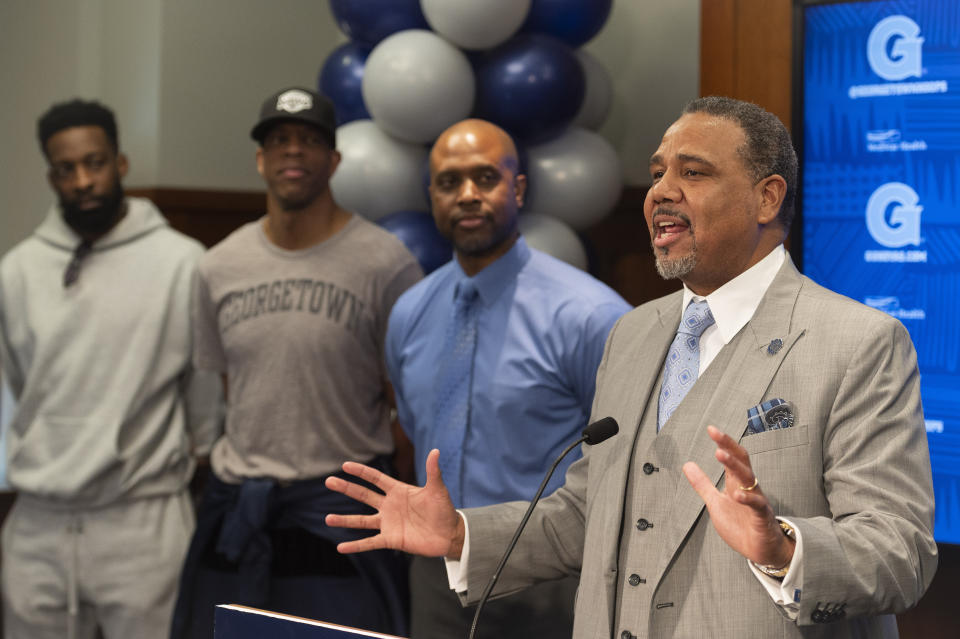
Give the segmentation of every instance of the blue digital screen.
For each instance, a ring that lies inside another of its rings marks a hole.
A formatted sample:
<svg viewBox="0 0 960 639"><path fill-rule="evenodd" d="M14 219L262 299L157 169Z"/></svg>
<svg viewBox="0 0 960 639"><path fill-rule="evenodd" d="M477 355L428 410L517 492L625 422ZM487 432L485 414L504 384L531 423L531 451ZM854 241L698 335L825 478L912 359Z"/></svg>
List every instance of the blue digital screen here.
<svg viewBox="0 0 960 639"><path fill-rule="evenodd" d="M887 0L803 5L802 10L802 268L813 280L900 319L910 332L918 353L923 404L933 471L936 505L935 537L941 542L960 543L960 236L960 3L955 0Z"/></svg>

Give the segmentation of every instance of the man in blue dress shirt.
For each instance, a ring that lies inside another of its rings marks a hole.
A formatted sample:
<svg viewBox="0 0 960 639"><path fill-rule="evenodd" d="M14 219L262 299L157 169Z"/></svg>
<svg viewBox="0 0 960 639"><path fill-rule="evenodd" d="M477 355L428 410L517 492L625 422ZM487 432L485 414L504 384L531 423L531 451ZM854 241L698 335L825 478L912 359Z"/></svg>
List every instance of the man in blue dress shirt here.
<svg viewBox="0 0 960 639"><path fill-rule="evenodd" d="M441 450L441 467L456 507L473 507L532 497L550 464L587 423L593 398L596 372L610 328L630 307L618 294L588 274L527 246L516 225L526 186L526 177L519 173L516 147L504 130L482 120L466 120L450 127L439 137L430 154L430 190L434 219L440 231L453 242L456 258L401 295L390 316L386 349L388 371L395 389L399 421L414 445L418 482L423 485L426 455L433 447ZM570 636L576 579L542 585L515 596L493 601L485 606L481 637ZM464 609L448 586L442 559L415 557L411 569L412 639L467 637L474 609ZM572 454L553 476L547 495L560 485ZM467 289L471 298L466 310L457 307Z"/></svg>

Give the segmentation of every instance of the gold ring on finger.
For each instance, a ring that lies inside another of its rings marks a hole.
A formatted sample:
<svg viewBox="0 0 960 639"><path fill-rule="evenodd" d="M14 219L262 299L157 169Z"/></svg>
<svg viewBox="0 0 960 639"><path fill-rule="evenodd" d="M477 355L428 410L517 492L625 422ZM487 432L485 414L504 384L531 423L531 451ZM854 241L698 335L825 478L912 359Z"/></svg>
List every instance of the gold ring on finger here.
<svg viewBox="0 0 960 639"><path fill-rule="evenodd" d="M739 486L739 489L743 491L748 492L752 491L756 489L758 485L758 479L756 475L755 476L753 482L750 486Z"/></svg>

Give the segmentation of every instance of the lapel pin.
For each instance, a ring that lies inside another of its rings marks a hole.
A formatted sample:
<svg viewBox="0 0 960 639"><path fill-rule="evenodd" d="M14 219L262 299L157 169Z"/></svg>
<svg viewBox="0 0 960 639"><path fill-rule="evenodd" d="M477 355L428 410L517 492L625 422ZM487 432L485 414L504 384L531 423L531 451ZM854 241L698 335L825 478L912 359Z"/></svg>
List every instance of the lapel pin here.
<svg viewBox="0 0 960 639"><path fill-rule="evenodd" d="M769 344L767 348L767 354L774 355L782 348L783 344L782 340L779 338L774 338Z"/></svg>

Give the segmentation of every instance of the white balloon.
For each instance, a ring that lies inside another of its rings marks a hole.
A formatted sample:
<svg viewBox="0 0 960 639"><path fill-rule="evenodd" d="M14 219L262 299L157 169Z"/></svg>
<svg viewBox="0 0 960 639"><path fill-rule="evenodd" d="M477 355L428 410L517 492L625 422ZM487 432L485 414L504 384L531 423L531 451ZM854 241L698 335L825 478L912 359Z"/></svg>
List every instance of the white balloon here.
<svg viewBox="0 0 960 639"><path fill-rule="evenodd" d="M425 30L406 30L394 34L381 41L371 52L366 61L362 83L362 93L365 104L374 121L388 133L404 140L423 143L431 142L447 127L467 117L472 109L475 92L475 81L472 67L463 52L436 34Z"/></svg>
<svg viewBox="0 0 960 639"><path fill-rule="evenodd" d="M506 41L520 29L529 12L531 0L421 0L421 9L429 25L439 34L451 42L464 49L477 50L489 49Z"/></svg>
<svg viewBox="0 0 960 639"><path fill-rule="evenodd" d="M403 210L427 210L428 206L422 186L422 170L428 151L421 145L400 141L388 135L372 121L364 119L348 123L336 129L337 147L343 157L331 180L331 190L336 201L344 208L359 213L372 221L390 213Z"/></svg>
<svg viewBox="0 0 960 639"><path fill-rule="evenodd" d="M578 113L574 119L573 124L594 130L598 130L606 120L610 111L613 95L613 89L611 77L603 64L592 55L583 49L577 49L575 53L583 68L586 80L586 88L584 100Z"/></svg>
<svg viewBox="0 0 960 639"><path fill-rule="evenodd" d="M620 160L613 146L598 134L578 127L572 127L556 138L543 144L527 147L527 166L528 188L526 200L529 209L555 216L577 230L584 230L608 214L620 199L623 185Z"/></svg>
<svg viewBox="0 0 960 639"><path fill-rule="evenodd" d="M587 255L582 243L574 231L566 224L553 216L532 212L524 212L519 216L518 223L520 231L528 245L532 248L539 250L576 267L586 271L588 266Z"/></svg>

